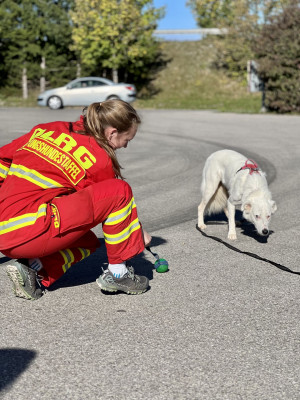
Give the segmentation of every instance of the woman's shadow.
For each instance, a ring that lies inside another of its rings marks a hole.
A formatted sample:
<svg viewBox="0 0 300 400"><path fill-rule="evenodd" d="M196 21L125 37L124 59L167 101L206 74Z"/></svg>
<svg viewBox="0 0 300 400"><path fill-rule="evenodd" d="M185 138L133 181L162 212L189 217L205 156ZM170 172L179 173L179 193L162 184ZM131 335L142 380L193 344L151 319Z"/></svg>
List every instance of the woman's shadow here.
<svg viewBox="0 0 300 400"><path fill-rule="evenodd" d="M84 285L95 281L103 272L108 267L108 263L104 239L99 239L101 245L96 252L92 254L87 258L72 266L61 278L48 288L49 292L60 288ZM155 260L153 256L153 263L146 258L144 252L139 254L129 261L136 274L146 276L149 280L153 280L153 272ZM155 247L166 243L166 240L160 237L152 237L151 246Z"/></svg>

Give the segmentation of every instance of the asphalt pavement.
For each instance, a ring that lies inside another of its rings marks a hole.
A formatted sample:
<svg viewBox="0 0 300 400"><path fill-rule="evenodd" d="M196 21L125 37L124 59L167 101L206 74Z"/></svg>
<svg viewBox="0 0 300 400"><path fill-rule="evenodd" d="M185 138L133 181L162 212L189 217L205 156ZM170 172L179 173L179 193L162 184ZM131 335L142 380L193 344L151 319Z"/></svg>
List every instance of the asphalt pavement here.
<svg viewBox="0 0 300 400"><path fill-rule="evenodd" d="M95 282L107 260L101 227L94 228L102 245L97 252L70 269L40 300L31 302L14 297L5 270L8 260L0 253L0 285L1 301L0 334L0 398L7 400L95 400L142 400L202 399L207 400L300 400L300 262L299 251L300 143L300 116L229 114L207 111L164 110L141 110L142 124L136 137L127 148L117 151L124 175L132 187L141 221L153 237L152 250L169 261L170 271L161 275L153 269L154 257L147 251L132 260L135 271L149 276L151 288L143 295L104 294ZM266 239L259 238L251 225L243 222L237 229L237 242L228 242L225 217L209 218L206 237L196 230L202 168L206 159L212 152L225 148L234 149L255 160L266 173L270 189L279 208L270 221L271 235ZM53 111L43 108L0 108L0 145L6 144L38 123L56 120L75 120L80 114L80 107Z"/></svg>

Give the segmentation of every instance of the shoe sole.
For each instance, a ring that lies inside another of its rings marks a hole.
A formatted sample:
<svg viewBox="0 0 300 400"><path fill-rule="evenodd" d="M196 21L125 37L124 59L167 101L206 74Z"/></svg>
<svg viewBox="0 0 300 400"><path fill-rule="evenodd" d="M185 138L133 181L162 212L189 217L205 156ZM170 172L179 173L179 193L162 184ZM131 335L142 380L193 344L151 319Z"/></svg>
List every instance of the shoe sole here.
<svg viewBox="0 0 300 400"><path fill-rule="evenodd" d="M36 300L36 299L32 297L25 291L22 288L24 284L22 277L17 268L18 267L12 266L14 265L9 265L6 270L8 276L14 285L12 289L16 297L24 298L28 300Z"/></svg>
<svg viewBox="0 0 300 400"><path fill-rule="evenodd" d="M120 291L125 293L128 294L136 295L141 294L147 291L147 288L139 290L137 291L136 289L135 291L131 290L116 289L117 288L109 287L107 286L98 279L97 278L96 282L101 289L101 290L109 292L116 292Z"/></svg>

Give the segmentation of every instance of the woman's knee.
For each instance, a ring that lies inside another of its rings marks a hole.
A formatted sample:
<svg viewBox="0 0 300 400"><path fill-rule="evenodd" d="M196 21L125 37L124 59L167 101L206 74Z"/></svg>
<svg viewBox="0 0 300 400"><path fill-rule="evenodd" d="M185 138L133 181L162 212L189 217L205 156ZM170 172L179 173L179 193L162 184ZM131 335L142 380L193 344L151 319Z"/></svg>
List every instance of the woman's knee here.
<svg viewBox="0 0 300 400"><path fill-rule="evenodd" d="M95 200L107 198L120 197L124 198L125 202L126 200L130 201L133 195L132 190L129 184L123 180L115 179L103 181L89 187L93 191Z"/></svg>
<svg viewBox="0 0 300 400"><path fill-rule="evenodd" d="M117 180L119 188L118 189L122 194L123 192L124 197L128 198L130 200L132 197L133 196L131 187L130 186L128 183L122 180Z"/></svg>

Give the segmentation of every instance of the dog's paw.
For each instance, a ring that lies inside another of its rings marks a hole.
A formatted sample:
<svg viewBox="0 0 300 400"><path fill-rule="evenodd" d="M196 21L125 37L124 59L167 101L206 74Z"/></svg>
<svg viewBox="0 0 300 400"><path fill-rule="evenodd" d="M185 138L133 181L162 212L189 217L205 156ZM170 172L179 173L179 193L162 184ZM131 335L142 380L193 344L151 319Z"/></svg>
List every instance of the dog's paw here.
<svg viewBox="0 0 300 400"><path fill-rule="evenodd" d="M198 228L202 230L205 230L207 227L208 226L204 224L200 224L200 226L198 223Z"/></svg>
<svg viewBox="0 0 300 400"><path fill-rule="evenodd" d="M228 233L228 239L231 240L236 240L237 238L236 233Z"/></svg>

